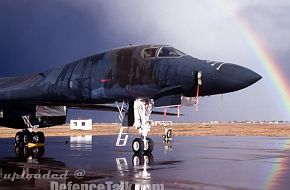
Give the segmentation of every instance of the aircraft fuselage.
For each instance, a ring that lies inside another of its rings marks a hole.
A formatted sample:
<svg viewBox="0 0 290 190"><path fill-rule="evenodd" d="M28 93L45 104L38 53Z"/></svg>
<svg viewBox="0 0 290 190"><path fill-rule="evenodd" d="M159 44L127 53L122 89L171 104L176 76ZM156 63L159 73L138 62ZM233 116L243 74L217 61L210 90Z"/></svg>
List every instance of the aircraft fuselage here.
<svg viewBox="0 0 290 190"><path fill-rule="evenodd" d="M252 84L261 78L258 74L241 66L219 62L211 62L195 58L184 54L177 56L159 57L156 52L154 57L145 58L141 55L144 49L152 47L157 48L157 51L166 46L142 46L135 46L111 50L81 59L56 69L33 75L6 79L0 79L0 105L11 104L9 103L48 105L65 105L97 103L105 103L117 101L129 101L138 98L155 98L164 88L166 93L166 89L172 87L176 90L168 90L168 94L180 93L186 96L195 96L197 83L196 75L197 71L202 73L202 82L199 95L203 96L226 93L238 90L246 87Z"/></svg>

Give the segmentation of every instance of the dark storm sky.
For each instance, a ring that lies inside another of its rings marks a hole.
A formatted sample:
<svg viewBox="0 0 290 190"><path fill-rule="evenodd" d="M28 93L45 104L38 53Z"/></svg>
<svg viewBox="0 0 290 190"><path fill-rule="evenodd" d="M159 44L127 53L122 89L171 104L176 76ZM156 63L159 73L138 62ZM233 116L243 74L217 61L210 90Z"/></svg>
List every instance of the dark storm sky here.
<svg viewBox="0 0 290 190"><path fill-rule="evenodd" d="M178 121L231 120L288 120L290 115L285 107L284 103L273 86L270 78L256 56L247 45L245 38L239 30L235 20L224 6L222 1L194 1L188 0L178 1L154 0L144 1L125 0L119 1L108 0L104 1L96 0L51 0L47 1L39 0L0 0L0 76L11 76L28 74L52 68L106 49L134 44L162 43L172 45L193 56L201 58L235 63L253 69L265 78L257 84L244 90L222 96L208 97L201 99L200 112L195 114L192 108L184 108L185 116ZM230 1L234 10L245 18L265 43L276 59L280 67L286 72L289 68L290 32L290 22L289 3L285 0L275 2L269 0L241 1ZM116 121L111 119L112 114L95 112L74 112L69 113L75 116L97 116L98 121Z"/></svg>

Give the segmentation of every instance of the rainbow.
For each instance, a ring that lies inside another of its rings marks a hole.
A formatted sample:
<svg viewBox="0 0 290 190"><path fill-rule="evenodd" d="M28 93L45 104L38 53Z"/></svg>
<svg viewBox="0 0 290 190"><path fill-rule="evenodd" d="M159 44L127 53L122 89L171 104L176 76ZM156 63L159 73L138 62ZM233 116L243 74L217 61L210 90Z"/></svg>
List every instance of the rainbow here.
<svg viewBox="0 0 290 190"><path fill-rule="evenodd" d="M271 80L278 91L284 104L285 104L285 108L289 115L290 117L290 87L284 74L279 67L274 57L269 51L266 47L263 42L257 34L243 17L238 14L238 12L233 11L232 14L236 21L238 26L244 37L245 37L248 44L251 48L259 60L260 62L264 67L268 75L267 76L271 77ZM231 5L229 4L231 3L226 0L221 1L224 2L224 7L226 7L230 10L232 11Z"/></svg>
<svg viewBox="0 0 290 190"><path fill-rule="evenodd" d="M279 183L279 179L286 175L284 171L288 166L286 162L288 161L289 163L289 158L287 157L277 157L279 158L275 158L273 162L274 162L272 167L271 170L271 171L265 181L264 186L263 184L263 189L267 189L271 190L274 189L278 189L279 185L282 185ZM290 139L286 139L285 141L284 139L282 150L289 150L290 148Z"/></svg>
<svg viewBox="0 0 290 190"><path fill-rule="evenodd" d="M290 87L284 74L278 66L277 62L274 57L265 46L263 42L245 19L236 12L233 11L232 14L235 19L240 30L251 48L256 55L260 62L264 67L267 73L271 78L271 80L278 91L284 104L285 104L285 108L290 116ZM275 158L270 172L264 184L263 189L275 189L276 186L279 185L278 180L283 175L283 171L286 162L288 158L284 157ZM290 150L290 140L288 139L284 141L282 149L285 150ZM228 9L232 11L232 8L228 0L223 0L224 6L228 8Z"/></svg>

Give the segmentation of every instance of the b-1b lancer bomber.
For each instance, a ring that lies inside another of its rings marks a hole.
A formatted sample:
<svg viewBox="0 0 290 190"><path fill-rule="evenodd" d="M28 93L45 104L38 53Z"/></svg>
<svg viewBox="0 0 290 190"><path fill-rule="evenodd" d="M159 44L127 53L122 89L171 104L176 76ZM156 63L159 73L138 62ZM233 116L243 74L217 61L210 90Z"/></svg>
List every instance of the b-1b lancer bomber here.
<svg viewBox="0 0 290 190"><path fill-rule="evenodd" d="M138 153L148 153L153 151L153 140L147 137L150 129L149 117L154 107L177 105L182 104L182 97L197 97L228 93L245 88L261 79L260 75L246 68L234 64L201 60L185 54L171 46L163 45L139 45L113 49L78 60L58 68L31 75L6 78L0 78L0 126L18 129L23 129L15 135L15 145L33 143L44 143L45 137L42 132L32 132L37 128L41 128L64 124L66 120L67 110L71 108L90 109L108 109L106 105L123 102L127 105L124 111L123 124L136 127L140 134L140 138L136 138L132 144L133 152Z"/></svg>

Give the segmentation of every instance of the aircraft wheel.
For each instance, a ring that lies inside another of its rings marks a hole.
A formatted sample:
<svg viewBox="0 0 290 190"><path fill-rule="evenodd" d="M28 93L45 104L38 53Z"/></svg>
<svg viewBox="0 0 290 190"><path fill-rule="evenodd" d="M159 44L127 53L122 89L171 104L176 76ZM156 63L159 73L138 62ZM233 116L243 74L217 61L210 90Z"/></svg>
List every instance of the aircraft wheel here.
<svg viewBox="0 0 290 190"><path fill-rule="evenodd" d="M134 153L138 154L142 154L144 150L144 144L143 139L139 138L135 138L133 141L132 146L132 150L133 148Z"/></svg>
<svg viewBox="0 0 290 190"><path fill-rule="evenodd" d="M18 145L22 142L22 138L23 132L17 132L15 136L15 144Z"/></svg>
<svg viewBox="0 0 290 190"><path fill-rule="evenodd" d="M29 132L30 137L29 142L33 142L32 143L34 142L34 137L36 133L35 132L31 132L30 134Z"/></svg>
<svg viewBox="0 0 290 190"><path fill-rule="evenodd" d="M40 142L43 143L45 142L45 136L43 132L38 132L40 137Z"/></svg>
<svg viewBox="0 0 290 190"><path fill-rule="evenodd" d="M36 143L44 143L45 141L45 137L43 132L38 132L34 134L33 137L33 142Z"/></svg>
<svg viewBox="0 0 290 190"><path fill-rule="evenodd" d="M168 129L166 133L167 140L168 139L172 139L173 136L172 129Z"/></svg>
<svg viewBox="0 0 290 190"><path fill-rule="evenodd" d="M154 144L152 139L150 138L146 138L147 142L145 147L144 145L144 153L151 153L152 152L154 148Z"/></svg>
<svg viewBox="0 0 290 190"><path fill-rule="evenodd" d="M29 138L30 140L29 135L30 134L23 132L21 136L21 141L23 142L20 142L24 144L22 145L27 145L29 142Z"/></svg>
<svg viewBox="0 0 290 190"><path fill-rule="evenodd" d="M32 142L35 143L39 143L40 142L40 138L38 134L36 133L35 132L32 136Z"/></svg>

